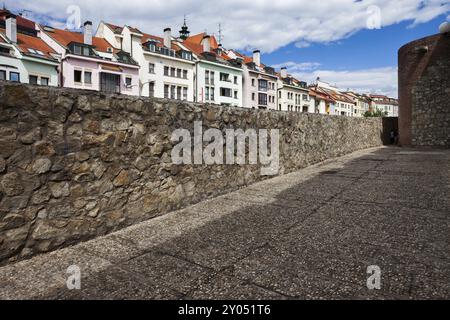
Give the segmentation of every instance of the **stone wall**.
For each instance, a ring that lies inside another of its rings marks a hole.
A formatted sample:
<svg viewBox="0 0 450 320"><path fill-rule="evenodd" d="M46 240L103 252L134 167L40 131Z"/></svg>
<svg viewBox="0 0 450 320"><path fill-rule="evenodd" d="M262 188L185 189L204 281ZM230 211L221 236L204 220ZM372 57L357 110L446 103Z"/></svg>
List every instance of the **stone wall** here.
<svg viewBox="0 0 450 320"><path fill-rule="evenodd" d="M340 156L356 150L382 145L382 119L364 119L296 113L259 111L230 107L210 106L172 101L102 94L93 92L22 85L2 82L0 88L0 261L6 263L89 239L226 192L234 190L265 178L261 176L258 165L173 165L171 159L171 151L174 144L170 140L173 130L181 127L192 131L194 121L202 121L205 128L280 129L280 174L287 173L330 158Z"/></svg>
<svg viewBox="0 0 450 320"><path fill-rule="evenodd" d="M399 117L400 141L401 145L450 147L450 60L449 56L450 48L450 34L439 34L414 41L402 47L399 51Z"/></svg>

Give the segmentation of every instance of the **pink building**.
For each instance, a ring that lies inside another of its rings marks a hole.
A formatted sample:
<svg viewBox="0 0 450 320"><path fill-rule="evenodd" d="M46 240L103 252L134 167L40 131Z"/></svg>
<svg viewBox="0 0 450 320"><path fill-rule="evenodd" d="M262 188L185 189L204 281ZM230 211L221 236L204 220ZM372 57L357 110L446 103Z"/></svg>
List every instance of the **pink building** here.
<svg viewBox="0 0 450 320"><path fill-rule="evenodd" d="M139 95L139 65L131 58L130 54L120 50L114 49L112 45L104 39L92 36L92 23L87 21L84 25L84 33L62 30L50 27L41 27L41 38L54 50L60 55L61 63L59 72L61 86L71 88L92 90L110 93L118 93L130 95Z"/></svg>

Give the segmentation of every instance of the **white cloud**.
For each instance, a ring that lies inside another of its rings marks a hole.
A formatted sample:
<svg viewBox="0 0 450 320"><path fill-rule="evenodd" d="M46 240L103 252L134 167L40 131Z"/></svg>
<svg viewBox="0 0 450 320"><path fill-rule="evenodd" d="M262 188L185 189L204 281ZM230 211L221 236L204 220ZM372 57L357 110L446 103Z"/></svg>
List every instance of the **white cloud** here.
<svg viewBox="0 0 450 320"><path fill-rule="evenodd" d="M280 64L278 64L271 66L276 69L280 69L280 68L284 67L288 68L289 72L292 73L297 73L301 72L314 70L320 67L321 64L317 62L308 62L298 63L291 61Z"/></svg>
<svg viewBox="0 0 450 320"><path fill-rule="evenodd" d="M397 67L389 67L360 70L343 71L329 70L315 70L311 72L303 72L301 71L305 63L301 63L297 65L288 62L284 64L279 64L279 66L286 65L288 66L288 72L298 79L312 83L319 77L323 81L327 82L343 90L350 89L362 93L373 93L384 94L393 97L398 97L398 84Z"/></svg>
<svg viewBox="0 0 450 320"><path fill-rule="evenodd" d="M297 42L296 41L295 46L298 48L306 48L311 46L311 43L310 43L306 41L301 40Z"/></svg>
<svg viewBox="0 0 450 320"><path fill-rule="evenodd" d="M258 48L266 52L271 52L290 43L296 43L301 47L309 43L325 43L342 39L366 27L369 16L367 8L373 4L381 9L381 20L383 27L407 20L415 24L423 23L449 11L450 5L446 0L349 0L315 1L305 0L262 0L244 1L238 0L218 1L182 0L134 0L122 1L100 0L95 1L87 0L41 0L37 1L21 0L6 0L7 7L16 10L26 9L53 18L53 23L60 25L67 17L66 10L69 5L75 4L80 6L83 20L91 20L95 22L105 20L118 24L128 24L154 34L161 34L164 27L171 26L176 32L182 21L183 15L187 13L189 28L195 33L207 30L211 33L217 32L219 22L224 28L224 45L231 48L242 49Z"/></svg>

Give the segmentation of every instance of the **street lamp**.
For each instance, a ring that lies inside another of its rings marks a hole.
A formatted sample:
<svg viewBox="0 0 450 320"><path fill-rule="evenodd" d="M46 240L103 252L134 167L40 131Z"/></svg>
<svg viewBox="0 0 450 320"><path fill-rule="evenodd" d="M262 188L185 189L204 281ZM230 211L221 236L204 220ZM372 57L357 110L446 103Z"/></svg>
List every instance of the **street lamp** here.
<svg viewBox="0 0 450 320"><path fill-rule="evenodd" d="M132 87L140 86L140 89L142 89L144 85L155 82L153 81L146 81L148 82L141 83L137 85L126 85L126 88L129 89L134 88ZM139 90L139 96L141 96L141 90Z"/></svg>

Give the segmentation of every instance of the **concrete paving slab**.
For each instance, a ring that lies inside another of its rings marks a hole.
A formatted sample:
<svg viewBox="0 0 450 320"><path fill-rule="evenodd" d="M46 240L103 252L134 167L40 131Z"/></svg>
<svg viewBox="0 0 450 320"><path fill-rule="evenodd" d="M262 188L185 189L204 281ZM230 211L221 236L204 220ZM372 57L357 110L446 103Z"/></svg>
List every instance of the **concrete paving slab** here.
<svg viewBox="0 0 450 320"><path fill-rule="evenodd" d="M288 299L450 299L450 293L450 237L450 150L384 148L364 150L283 176L264 181L235 192L176 211L84 243L0 268L0 298L7 299ZM82 290L67 290L67 268L71 265L79 265L82 278ZM381 290L367 289L367 266L378 266L381 271Z"/></svg>

